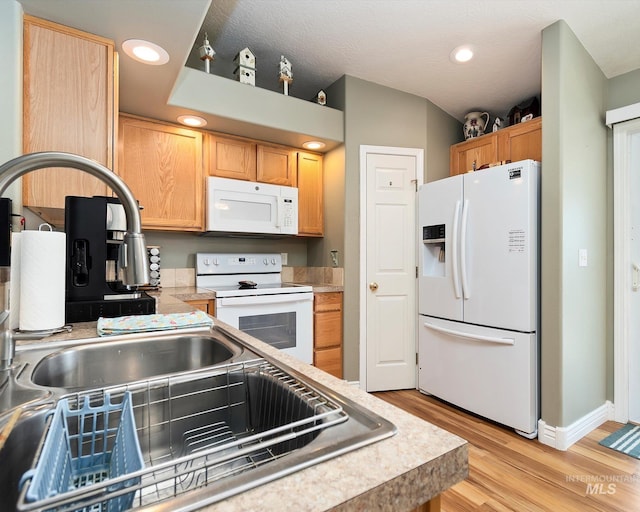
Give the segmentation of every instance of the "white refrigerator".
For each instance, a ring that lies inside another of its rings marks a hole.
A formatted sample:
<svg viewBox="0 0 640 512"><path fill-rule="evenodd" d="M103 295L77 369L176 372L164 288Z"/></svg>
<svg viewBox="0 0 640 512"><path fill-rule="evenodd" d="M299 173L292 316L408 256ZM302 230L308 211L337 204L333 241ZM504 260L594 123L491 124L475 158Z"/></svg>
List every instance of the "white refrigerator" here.
<svg viewBox="0 0 640 512"><path fill-rule="evenodd" d="M430 182L420 187L418 203L419 253L419 389L476 414L511 427L526 437L536 437L539 412L539 164L531 159Z"/></svg>

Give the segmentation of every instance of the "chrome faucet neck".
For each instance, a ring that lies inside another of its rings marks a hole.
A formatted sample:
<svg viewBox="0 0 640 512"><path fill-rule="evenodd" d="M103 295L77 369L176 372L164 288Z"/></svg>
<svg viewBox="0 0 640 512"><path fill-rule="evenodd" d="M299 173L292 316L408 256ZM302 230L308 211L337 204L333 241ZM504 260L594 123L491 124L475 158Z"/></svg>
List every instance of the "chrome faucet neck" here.
<svg viewBox="0 0 640 512"><path fill-rule="evenodd" d="M121 267L124 271L123 284L133 286L148 284L149 280L149 272L146 260L146 244L142 231L140 214L137 202L131 191L122 179L106 167L88 158L69 153L59 152L42 152L23 155L15 158L0 166L0 197L14 180L32 171L44 168L71 168L86 172L100 180L110 187L121 202L125 212L127 231L124 236L121 255ZM0 325L3 329L0 335L0 370L6 369L11 365L15 348L15 336L8 324L9 312L6 308L0 315Z"/></svg>

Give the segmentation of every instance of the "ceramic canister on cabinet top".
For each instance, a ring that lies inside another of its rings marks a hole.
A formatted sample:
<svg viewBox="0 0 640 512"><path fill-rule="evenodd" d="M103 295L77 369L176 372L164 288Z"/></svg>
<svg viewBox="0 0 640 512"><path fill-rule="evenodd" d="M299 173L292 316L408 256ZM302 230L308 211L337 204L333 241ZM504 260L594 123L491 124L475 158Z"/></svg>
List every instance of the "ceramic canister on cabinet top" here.
<svg viewBox="0 0 640 512"><path fill-rule="evenodd" d="M485 133L485 129L489 121L489 114L486 112L470 112L465 115L465 122L463 126L463 132L466 140L483 135ZM485 115L487 119L484 119Z"/></svg>

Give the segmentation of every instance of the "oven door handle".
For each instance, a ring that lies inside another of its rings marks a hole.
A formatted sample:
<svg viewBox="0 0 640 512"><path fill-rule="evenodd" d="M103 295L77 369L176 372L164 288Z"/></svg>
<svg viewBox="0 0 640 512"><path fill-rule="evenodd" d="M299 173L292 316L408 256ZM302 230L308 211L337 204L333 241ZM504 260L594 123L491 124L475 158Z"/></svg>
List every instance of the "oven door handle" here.
<svg viewBox="0 0 640 512"><path fill-rule="evenodd" d="M216 301L216 307L235 306L241 306L262 305L301 302L313 301L313 293L285 293L283 294L270 295L248 296L239 297L217 298Z"/></svg>

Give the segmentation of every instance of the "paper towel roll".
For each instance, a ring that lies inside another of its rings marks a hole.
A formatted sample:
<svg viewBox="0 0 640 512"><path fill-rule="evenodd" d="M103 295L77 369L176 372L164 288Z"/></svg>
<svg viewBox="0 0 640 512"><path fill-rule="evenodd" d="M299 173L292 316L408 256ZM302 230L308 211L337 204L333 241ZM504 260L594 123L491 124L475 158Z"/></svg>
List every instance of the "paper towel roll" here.
<svg viewBox="0 0 640 512"><path fill-rule="evenodd" d="M11 329L19 329L20 298L21 254L21 240L22 232L12 233L11 252L9 294L10 326Z"/></svg>
<svg viewBox="0 0 640 512"><path fill-rule="evenodd" d="M65 233L49 231L23 231L21 235L20 247L20 303L19 326L20 330L39 330L59 328L65 324L65 281L66 237Z"/></svg>

